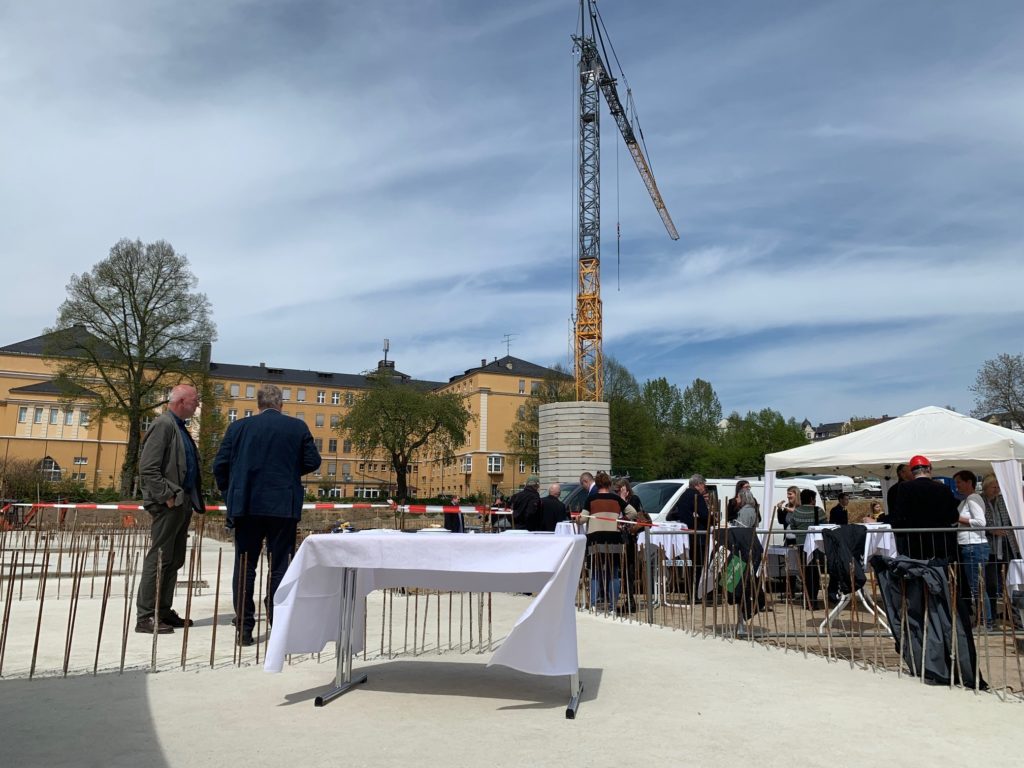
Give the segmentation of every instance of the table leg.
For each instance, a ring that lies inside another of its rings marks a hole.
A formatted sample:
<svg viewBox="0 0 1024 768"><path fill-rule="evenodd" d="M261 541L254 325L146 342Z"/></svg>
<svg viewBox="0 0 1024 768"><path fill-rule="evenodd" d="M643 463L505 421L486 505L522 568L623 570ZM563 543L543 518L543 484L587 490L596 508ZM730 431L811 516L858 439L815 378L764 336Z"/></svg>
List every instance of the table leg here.
<svg viewBox="0 0 1024 768"><path fill-rule="evenodd" d="M851 601L851 594L844 594L837 605L831 610L820 625L818 631L820 635L824 631L825 627L831 625L834 619Z"/></svg>
<svg viewBox="0 0 1024 768"><path fill-rule="evenodd" d="M873 616L877 616L879 623L892 635L892 631L885 618L881 609L865 592L863 588L857 591L857 595L864 608Z"/></svg>
<svg viewBox="0 0 1024 768"><path fill-rule="evenodd" d="M579 680L578 674L574 674L570 676L570 700L565 713L566 719L575 719L579 705L583 687Z"/></svg>
<svg viewBox="0 0 1024 768"><path fill-rule="evenodd" d="M356 603L356 570L352 568L342 568L342 584L339 611L339 620L338 639L336 643L336 665L335 688L322 696L315 697L314 706L322 707L339 697L356 685L366 682L367 676L363 675L354 681L352 679L352 643Z"/></svg>

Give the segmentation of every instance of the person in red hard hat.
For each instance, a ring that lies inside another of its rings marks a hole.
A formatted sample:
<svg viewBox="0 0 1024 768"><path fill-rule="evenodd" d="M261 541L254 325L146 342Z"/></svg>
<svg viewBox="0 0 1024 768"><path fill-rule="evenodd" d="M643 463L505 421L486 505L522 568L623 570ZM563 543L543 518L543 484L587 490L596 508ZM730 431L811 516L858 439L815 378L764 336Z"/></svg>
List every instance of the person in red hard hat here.
<svg viewBox="0 0 1024 768"><path fill-rule="evenodd" d="M957 546L955 528L960 520L957 501L947 486L932 479L932 465L925 456L917 455L909 460L907 467L912 476L911 480L898 484L895 496L895 508L889 511L889 521L894 529L907 528L950 528L950 533L918 533L897 535L897 545L900 553L916 559L927 560L936 558L948 561L956 559Z"/></svg>

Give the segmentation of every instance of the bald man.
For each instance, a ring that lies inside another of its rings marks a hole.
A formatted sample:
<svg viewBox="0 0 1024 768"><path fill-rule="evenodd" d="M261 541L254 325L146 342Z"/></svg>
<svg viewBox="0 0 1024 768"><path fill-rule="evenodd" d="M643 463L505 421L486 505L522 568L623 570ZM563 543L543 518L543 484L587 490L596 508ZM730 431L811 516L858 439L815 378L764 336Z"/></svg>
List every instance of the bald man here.
<svg viewBox="0 0 1024 768"><path fill-rule="evenodd" d="M145 436L139 467L142 487L143 505L152 518L152 542L144 560L138 592L136 632L166 634L187 623L171 608L178 570L185 564L187 535L193 510L202 514L206 510L202 498L199 452L185 424L186 420L193 416L199 405L199 395L192 385L180 384L173 388L165 412L155 419ZM159 579L159 606L156 605Z"/></svg>

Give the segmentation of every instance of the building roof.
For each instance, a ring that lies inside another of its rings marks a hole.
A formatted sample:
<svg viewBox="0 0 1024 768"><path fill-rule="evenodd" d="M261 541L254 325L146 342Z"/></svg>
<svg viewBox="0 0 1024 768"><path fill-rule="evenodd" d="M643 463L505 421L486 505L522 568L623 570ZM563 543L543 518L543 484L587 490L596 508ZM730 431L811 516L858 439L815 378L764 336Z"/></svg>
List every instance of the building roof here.
<svg viewBox="0 0 1024 768"><path fill-rule="evenodd" d="M54 331L9 345L0 348L0 354L12 354L32 356L58 355L79 356L87 346L98 345L100 352L107 345L89 332L84 326L76 325L69 328Z"/></svg>
<svg viewBox="0 0 1024 768"><path fill-rule="evenodd" d="M373 378L365 374L353 374L284 368L263 365L245 365L211 362L210 367L210 374L218 378L245 381L277 382L339 388L367 389L373 386ZM444 382L437 382L412 379L402 374L392 371L392 375L417 388L432 389L442 386Z"/></svg>
<svg viewBox="0 0 1024 768"><path fill-rule="evenodd" d="M468 369L462 374L452 376L449 380L449 384L461 378L477 373L489 373L525 377L542 378L553 375L568 378L566 374L551 368L544 367L512 356L507 355L489 363L482 359L480 366Z"/></svg>
<svg viewBox="0 0 1024 768"><path fill-rule="evenodd" d="M98 397L97 393L85 388L72 383L68 382L63 387L54 380L49 380L11 389L10 393L29 394L43 394L60 396L83 397Z"/></svg>

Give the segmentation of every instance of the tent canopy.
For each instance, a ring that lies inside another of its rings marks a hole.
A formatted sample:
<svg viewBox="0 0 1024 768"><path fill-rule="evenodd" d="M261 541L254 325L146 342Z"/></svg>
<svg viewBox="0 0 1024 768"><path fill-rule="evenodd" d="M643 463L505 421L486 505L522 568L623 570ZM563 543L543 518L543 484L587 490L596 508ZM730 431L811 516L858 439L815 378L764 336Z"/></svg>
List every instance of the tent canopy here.
<svg viewBox="0 0 1024 768"><path fill-rule="evenodd" d="M847 474L871 475L882 477L895 475L895 465L906 462L914 455L923 455L931 461L935 473L948 475L962 469L969 469L981 474L991 473L993 461L1024 460L1024 433L989 424L940 407L928 406L891 420L859 431L789 450L765 455L766 471L802 470L808 472L834 473L841 470Z"/></svg>

